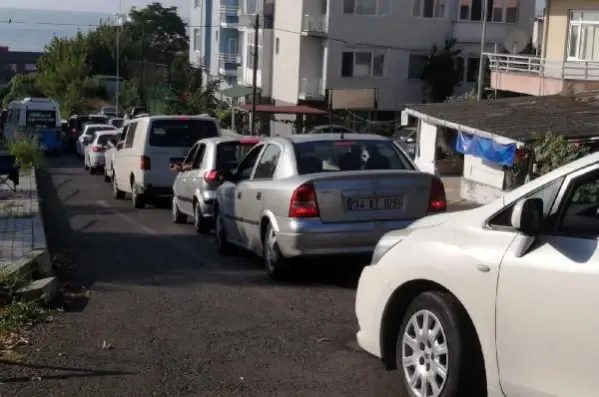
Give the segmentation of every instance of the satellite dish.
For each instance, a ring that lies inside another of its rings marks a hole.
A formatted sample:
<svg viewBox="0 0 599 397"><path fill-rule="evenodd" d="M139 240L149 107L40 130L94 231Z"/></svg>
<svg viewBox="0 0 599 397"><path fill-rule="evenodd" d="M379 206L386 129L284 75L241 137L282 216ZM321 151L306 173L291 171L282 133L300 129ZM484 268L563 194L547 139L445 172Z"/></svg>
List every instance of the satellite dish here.
<svg viewBox="0 0 599 397"><path fill-rule="evenodd" d="M513 54L517 54L523 51L529 43L529 38L528 34L524 31L520 30L512 30L507 33L504 42L504 46L507 51Z"/></svg>

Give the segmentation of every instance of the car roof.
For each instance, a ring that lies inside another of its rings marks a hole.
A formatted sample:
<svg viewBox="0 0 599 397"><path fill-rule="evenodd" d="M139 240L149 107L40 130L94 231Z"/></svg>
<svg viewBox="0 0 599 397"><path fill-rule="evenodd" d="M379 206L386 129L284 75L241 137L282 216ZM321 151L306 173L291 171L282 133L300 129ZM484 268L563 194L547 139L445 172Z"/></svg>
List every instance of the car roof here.
<svg viewBox="0 0 599 397"><path fill-rule="evenodd" d="M116 129L114 130L109 130L97 131L97 136L104 135L116 135L117 131Z"/></svg>
<svg viewBox="0 0 599 397"><path fill-rule="evenodd" d="M211 117L207 116L188 115L161 115L157 116L144 115L138 116L130 120L139 120L147 117L150 121L159 120L187 120L189 119L194 120L198 120L215 121L215 119Z"/></svg>
<svg viewBox="0 0 599 397"><path fill-rule="evenodd" d="M105 127L107 129L114 129L114 126L106 124L101 124L97 123L99 124L86 124L85 126L86 130L88 128L101 128Z"/></svg>
<svg viewBox="0 0 599 397"><path fill-rule="evenodd" d="M353 141L356 140L364 140L387 141L391 141L390 139L379 135L374 134L354 133L325 133L316 135L310 134L302 134L292 135L283 137L295 143L316 142L320 141L343 140Z"/></svg>

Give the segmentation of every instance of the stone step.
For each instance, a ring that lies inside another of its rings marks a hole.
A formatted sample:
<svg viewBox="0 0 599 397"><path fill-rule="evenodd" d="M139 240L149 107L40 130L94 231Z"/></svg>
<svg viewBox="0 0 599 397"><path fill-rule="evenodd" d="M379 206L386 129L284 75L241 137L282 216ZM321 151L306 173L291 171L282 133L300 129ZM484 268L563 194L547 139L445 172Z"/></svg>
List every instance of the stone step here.
<svg viewBox="0 0 599 397"><path fill-rule="evenodd" d="M57 277L47 277L41 279L35 280L25 287L19 290L17 294L22 300L31 302L32 301L41 301L47 304L53 300L58 292L59 284Z"/></svg>

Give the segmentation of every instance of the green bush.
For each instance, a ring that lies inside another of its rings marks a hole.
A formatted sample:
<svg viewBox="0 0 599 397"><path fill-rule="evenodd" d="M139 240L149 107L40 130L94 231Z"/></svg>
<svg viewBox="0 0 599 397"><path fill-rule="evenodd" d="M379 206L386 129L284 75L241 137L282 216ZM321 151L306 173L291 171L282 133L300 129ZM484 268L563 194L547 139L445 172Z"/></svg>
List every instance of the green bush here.
<svg viewBox="0 0 599 397"><path fill-rule="evenodd" d="M554 135L550 132L543 135L536 134L532 146L537 166L536 175L542 175L571 162L588 154L590 150L586 147L567 140L563 135Z"/></svg>
<svg viewBox="0 0 599 397"><path fill-rule="evenodd" d="M39 148L37 139L26 136L21 136L19 138L7 141L6 144L9 153L15 157L16 164L20 166L21 170L25 171L29 171L42 165L43 163L43 155Z"/></svg>

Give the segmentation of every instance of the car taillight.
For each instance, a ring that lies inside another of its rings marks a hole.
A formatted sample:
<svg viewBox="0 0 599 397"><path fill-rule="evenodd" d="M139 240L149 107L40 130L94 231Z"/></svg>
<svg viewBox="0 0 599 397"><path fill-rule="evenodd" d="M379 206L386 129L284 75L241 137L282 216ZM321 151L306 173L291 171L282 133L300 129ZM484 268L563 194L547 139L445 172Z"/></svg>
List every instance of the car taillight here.
<svg viewBox="0 0 599 397"><path fill-rule="evenodd" d="M104 150L104 148L103 147L95 146L93 148L92 146L92 151L95 152L103 152Z"/></svg>
<svg viewBox="0 0 599 397"><path fill-rule="evenodd" d="M314 187L312 184L305 184L296 188L292 195L289 210L289 218L304 218L319 217L319 210Z"/></svg>
<svg viewBox="0 0 599 397"><path fill-rule="evenodd" d="M204 177L205 181L209 183L213 183L217 181L217 172L216 170L212 170L210 171L205 173Z"/></svg>
<svg viewBox="0 0 599 397"><path fill-rule="evenodd" d="M429 196L428 213L445 212L447 207L446 197L445 192L444 186L441 180L437 177L433 177L431 183Z"/></svg>
<svg viewBox="0 0 599 397"><path fill-rule="evenodd" d="M151 163L150 158L146 156L142 156L140 159L140 169L142 170L146 170L146 171L151 169Z"/></svg>

